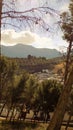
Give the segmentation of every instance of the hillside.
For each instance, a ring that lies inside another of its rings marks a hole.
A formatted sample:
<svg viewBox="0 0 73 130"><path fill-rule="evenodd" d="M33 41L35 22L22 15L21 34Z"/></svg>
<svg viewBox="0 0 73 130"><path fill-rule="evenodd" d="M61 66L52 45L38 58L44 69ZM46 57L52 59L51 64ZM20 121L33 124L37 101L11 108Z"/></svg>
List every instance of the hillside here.
<svg viewBox="0 0 73 130"><path fill-rule="evenodd" d="M15 57L24 58L28 56L29 55L35 56L38 57L47 57L45 58L49 59L57 57L60 57L61 55L61 53L55 49L48 49L44 48L44 49L35 48L31 46L19 44L18 45L12 46L5 46L1 45L1 54L6 56L9 57Z"/></svg>

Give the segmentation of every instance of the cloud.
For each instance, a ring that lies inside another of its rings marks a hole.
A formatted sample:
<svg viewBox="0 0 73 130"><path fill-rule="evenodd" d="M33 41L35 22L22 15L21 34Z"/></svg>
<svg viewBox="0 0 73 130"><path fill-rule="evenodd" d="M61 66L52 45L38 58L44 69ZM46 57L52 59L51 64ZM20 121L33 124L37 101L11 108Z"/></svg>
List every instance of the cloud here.
<svg viewBox="0 0 73 130"><path fill-rule="evenodd" d="M36 38L35 34L28 31L15 32L14 30L3 30L1 33L1 44L8 45L12 45L20 43L25 44L30 44L34 42L35 42Z"/></svg>
<svg viewBox="0 0 73 130"><path fill-rule="evenodd" d="M40 37L38 34L30 32L31 31L27 31L15 32L15 30L7 29L9 30L5 30L1 31L1 44L7 46L12 46L18 44L31 45L38 48L45 48L58 49L59 51L59 47L66 44L65 41L64 42L61 38L60 40L58 36L58 38L44 37Z"/></svg>
<svg viewBox="0 0 73 130"><path fill-rule="evenodd" d="M43 37L42 38L38 37L37 41L35 42L33 46L39 48L52 48L50 49L55 48L56 48L56 44L55 46L54 43L52 39L51 38Z"/></svg>
<svg viewBox="0 0 73 130"><path fill-rule="evenodd" d="M29 45L30 44L37 47L43 48L43 47L47 48L47 46L50 46L48 47L53 46L52 39L51 38L41 37L35 33L29 32L31 31L26 31L16 32L13 30L8 30L10 29L6 30L3 30L1 33L1 44L4 45L8 46L9 44L11 46L17 44L21 44L19 43Z"/></svg>

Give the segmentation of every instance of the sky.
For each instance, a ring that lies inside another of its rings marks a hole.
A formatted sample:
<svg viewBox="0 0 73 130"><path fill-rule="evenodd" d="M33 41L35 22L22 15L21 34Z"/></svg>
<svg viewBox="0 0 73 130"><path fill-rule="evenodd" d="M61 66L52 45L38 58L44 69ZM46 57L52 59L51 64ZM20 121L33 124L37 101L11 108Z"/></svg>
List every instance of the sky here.
<svg viewBox="0 0 73 130"><path fill-rule="evenodd" d="M47 3L45 3L45 0L17 0L17 2L15 6L17 10L17 11L21 11L28 10L32 8L36 8L40 6L41 6L45 5L44 6L48 5L49 7L54 9L57 10L58 14L56 14L52 16L51 17L49 13L44 15L43 13L42 17L46 23L46 24L50 25L51 31L46 31L41 28L40 25L36 25L35 27L35 24L31 25L31 28L27 23L23 23L25 24L24 28L20 23L20 28L22 29L18 30L14 27L10 26L7 26L1 29L1 44L7 46L12 46L17 44L21 44L22 42L22 44L31 45L38 48L49 48L54 49L52 48L59 50L60 52L63 48L63 47L68 45L68 43L67 42L63 40L62 36L63 34L61 30L59 29L61 28L56 27L56 23L59 19L59 15L57 15L65 11L68 11L69 1L71 0L47 0ZM40 13L38 12L35 13L39 16L40 16ZM17 21L13 21L15 23L13 24L17 25ZM27 14L31 16L32 16L32 12L31 14ZM11 21L9 21L9 22L13 22ZM6 22L6 19L5 20Z"/></svg>

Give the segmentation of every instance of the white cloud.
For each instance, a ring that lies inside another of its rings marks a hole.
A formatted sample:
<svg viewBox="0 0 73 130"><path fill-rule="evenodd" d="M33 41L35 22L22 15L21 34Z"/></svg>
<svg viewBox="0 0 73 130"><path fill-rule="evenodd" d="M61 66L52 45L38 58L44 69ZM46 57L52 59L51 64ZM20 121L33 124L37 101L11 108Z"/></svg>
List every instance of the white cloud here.
<svg viewBox="0 0 73 130"><path fill-rule="evenodd" d="M56 44L55 46L53 40L50 38L42 37L41 39L39 36L36 42L36 43L33 44L34 47L41 48L57 48Z"/></svg>
<svg viewBox="0 0 73 130"><path fill-rule="evenodd" d="M4 45L8 46L8 45L12 46L13 45L22 43L23 44L28 44L29 45L30 44L36 47L45 48L49 47L53 47L53 43L51 38L41 37L35 33L29 32L31 31L26 31L16 32L13 30L3 30L1 33L1 44Z"/></svg>
<svg viewBox="0 0 73 130"><path fill-rule="evenodd" d="M25 44L30 44L36 41L36 35L35 34L28 31L15 32L14 30L3 30L1 33L1 44L6 45L12 45L20 43Z"/></svg>
<svg viewBox="0 0 73 130"><path fill-rule="evenodd" d="M60 47L66 45L65 40L64 42L61 38L60 40L58 36L58 38L50 37L40 37L38 34L30 32L31 31L26 31L16 32L13 30L5 30L1 31L1 44L7 46L12 46L16 44L21 44L19 43L26 45L31 45L38 48L45 48L58 49L58 51Z"/></svg>

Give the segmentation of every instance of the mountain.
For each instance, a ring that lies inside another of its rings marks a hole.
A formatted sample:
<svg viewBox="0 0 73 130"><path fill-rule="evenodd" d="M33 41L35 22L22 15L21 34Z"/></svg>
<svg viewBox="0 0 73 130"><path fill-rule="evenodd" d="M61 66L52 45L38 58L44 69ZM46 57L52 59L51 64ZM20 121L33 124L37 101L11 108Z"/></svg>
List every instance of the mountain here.
<svg viewBox="0 0 73 130"><path fill-rule="evenodd" d="M29 55L35 56L38 57L45 57L50 59L51 58L60 57L61 55L61 53L55 49L48 49L44 48L44 49L35 48L31 46L20 44L13 46L5 46L1 45L1 54L6 56L9 57L15 57L24 58L28 56Z"/></svg>

